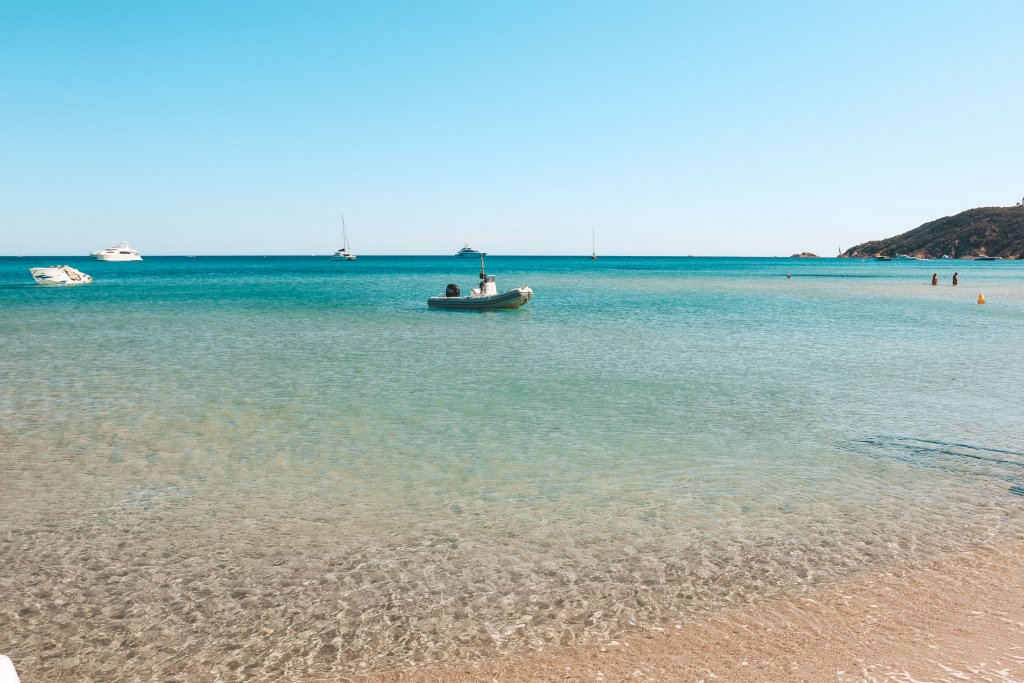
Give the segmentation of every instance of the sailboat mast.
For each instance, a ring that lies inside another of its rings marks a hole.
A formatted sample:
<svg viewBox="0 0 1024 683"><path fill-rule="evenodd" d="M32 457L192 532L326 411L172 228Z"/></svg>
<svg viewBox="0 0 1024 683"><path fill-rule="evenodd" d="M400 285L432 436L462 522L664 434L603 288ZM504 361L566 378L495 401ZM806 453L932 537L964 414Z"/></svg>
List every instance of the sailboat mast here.
<svg viewBox="0 0 1024 683"><path fill-rule="evenodd" d="M349 250L349 246L347 236L347 231L346 229L344 216L342 213L343 233L343 246L345 251L348 252Z"/></svg>

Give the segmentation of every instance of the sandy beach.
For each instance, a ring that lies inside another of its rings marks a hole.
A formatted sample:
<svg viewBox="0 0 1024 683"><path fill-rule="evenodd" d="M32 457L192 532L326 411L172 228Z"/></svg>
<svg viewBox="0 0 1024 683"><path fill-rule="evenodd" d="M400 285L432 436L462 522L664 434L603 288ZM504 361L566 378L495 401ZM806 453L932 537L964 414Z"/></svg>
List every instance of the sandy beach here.
<svg viewBox="0 0 1024 683"><path fill-rule="evenodd" d="M1024 540L1005 545L980 547L932 561L878 572L865 572L840 583L718 615L701 623L679 624L665 630L641 632L584 647L492 661L373 677L378 682L487 681L890 681L1024 681Z"/></svg>

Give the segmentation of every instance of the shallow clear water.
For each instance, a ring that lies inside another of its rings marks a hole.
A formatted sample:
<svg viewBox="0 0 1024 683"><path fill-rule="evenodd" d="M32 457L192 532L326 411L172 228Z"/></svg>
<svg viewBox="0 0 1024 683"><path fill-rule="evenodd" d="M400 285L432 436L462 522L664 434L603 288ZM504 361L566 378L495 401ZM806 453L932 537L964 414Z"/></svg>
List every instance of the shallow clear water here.
<svg viewBox="0 0 1024 683"><path fill-rule="evenodd" d="M487 313L428 311L424 301L451 281L469 289L479 264L449 257L366 257L341 263L322 258L152 258L128 265L48 258L0 258L0 648L34 679L145 680L303 680L529 650L689 619L879 565L1018 536L1024 531L1024 263L682 258L488 258L501 286L531 285L537 297L524 309ZM35 287L26 269L59 261L93 274L94 284L71 288Z"/></svg>

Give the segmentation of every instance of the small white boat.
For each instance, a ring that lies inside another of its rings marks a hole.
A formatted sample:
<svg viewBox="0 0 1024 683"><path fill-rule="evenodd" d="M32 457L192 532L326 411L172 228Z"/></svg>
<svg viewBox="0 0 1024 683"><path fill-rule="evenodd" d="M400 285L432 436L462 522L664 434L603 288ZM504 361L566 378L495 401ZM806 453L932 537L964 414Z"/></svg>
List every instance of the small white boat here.
<svg viewBox="0 0 1024 683"><path fill-rule="evenodd" d="M1003 260L1002 257L997 256L979 255L974 257L974 260L981 261L988 261Z"/></svg>
<svg viewBox="0 0 1024 683"><path fill-rule="evenodd" d="M435 296L428 299L428 307L464 310L490 310L519 308L529 302L533 296L533 290L525 285L498 293L494 276L485 274L483 256L481 255L480 287L472 290L469 296L462 296L459 287L454 284L448 284L444 295Z"/></svg>
<svg viewBox="0 0 1024 683"><path fill-rule="evenodd" d="M459 257L472 256L486 256L486 252L482 252L472 247L466 242L463 247L457 252L456 252L455 256Z"/></svg>
<svg viewBox="0 0 1024 683"><path fill-rule="evenodd" d="M65 265L63 266L57 266L34 268L29 269L32 276L39 285L74 285L92 283L92 277L70 266Z"/></svg>
<svg viewBox="0 0 1024 683"><path fill-rule="evenodd" d="M117 245L109 247L103 250L97 251L90 254L95 260L116 262L139 261L143 260L138 251L131 247L126 241L122 241Z"/></svg>
<svg viewBox="0 0 1024 683"><path fill-rule="evenodd" d="M347 232L343 214L342 219L343 228L342 232L343 242L343 246L336 251L332 256L332 260L340 260L353 261L357 259L357 256L351 253L349 242L347 236Z"/></svg>

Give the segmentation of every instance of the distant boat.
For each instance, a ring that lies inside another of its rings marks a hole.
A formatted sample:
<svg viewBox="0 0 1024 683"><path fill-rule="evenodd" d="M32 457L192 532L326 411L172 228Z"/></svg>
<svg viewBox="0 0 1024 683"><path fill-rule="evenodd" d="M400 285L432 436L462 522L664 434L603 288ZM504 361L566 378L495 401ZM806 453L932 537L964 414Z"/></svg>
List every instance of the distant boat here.
<svg viewBox="0 0 1024 683"><path fill-rule="evenodd" d="M471 247L468 243L465 243L463 247L457 252L456 252L455 256L459 257L472 256L486 256L486 252L483 252Z"/></svg>
<svg viewBox="0 0 1024 683"><path fill-rule="evenodd" d="M332 260L340 260L353 261L358 258L351 252L349 242L347 236L347 232L345 224L344 215L342 215L342 228L343 246L336 251L332 256Z"/></svg>
<svg viewBox="0 0 1024 683"><path fill-rule="evenodd" d="M877 261L892 261L893 259L892 257L881 255L875 257L876 262Z"/></svg>
<svg viewBox="0 0 1024 683"><path fill-rule="evenodd" d="M974 256L974 260L985 261L1003 260L1002 257L994 256L982 255Z"/></svg>
<svg viewBox="0 0 1024 683"><path fill-rule="evenodd" d="M91 283L92 277L70 266L65 265L63 266L57 266L33 268L29 269L32 276L39 285L75 285Z"/></svg>
<svg viewBox="0 0 1024 683"><path fill-rule="evenodd" d="M125 240L118 244L90 254L96 260L114 262L143 261L138 251L131 247Z"/></svg>
<svg viewBox="0 0 1024 683"><path fill-rule="evenodd" d="M596 243L595 238L594 231L592 228L592 251L591 260L597 260L596 249Z"/></svg>
<svg viewBox="0 0 1024 683"><path fill-rule="evenodd" d="M533 295L533 290L526 286L521 286L499 293L496 286L495 276L485 274L483 254L481 257L480 287L472 290L469 296L462 296L459 287L454 284L448 284L444 294L428 298L428 307L461 310L486 310L509 309L521 307L530 301Z"/></svg>
<svg viewBox="0 0 1024 683"><path fill-rule="evenodd" d="M905 260L922 261L926 261L931 260L908 255L898 254L895 256L895 260Z"/></svg>

